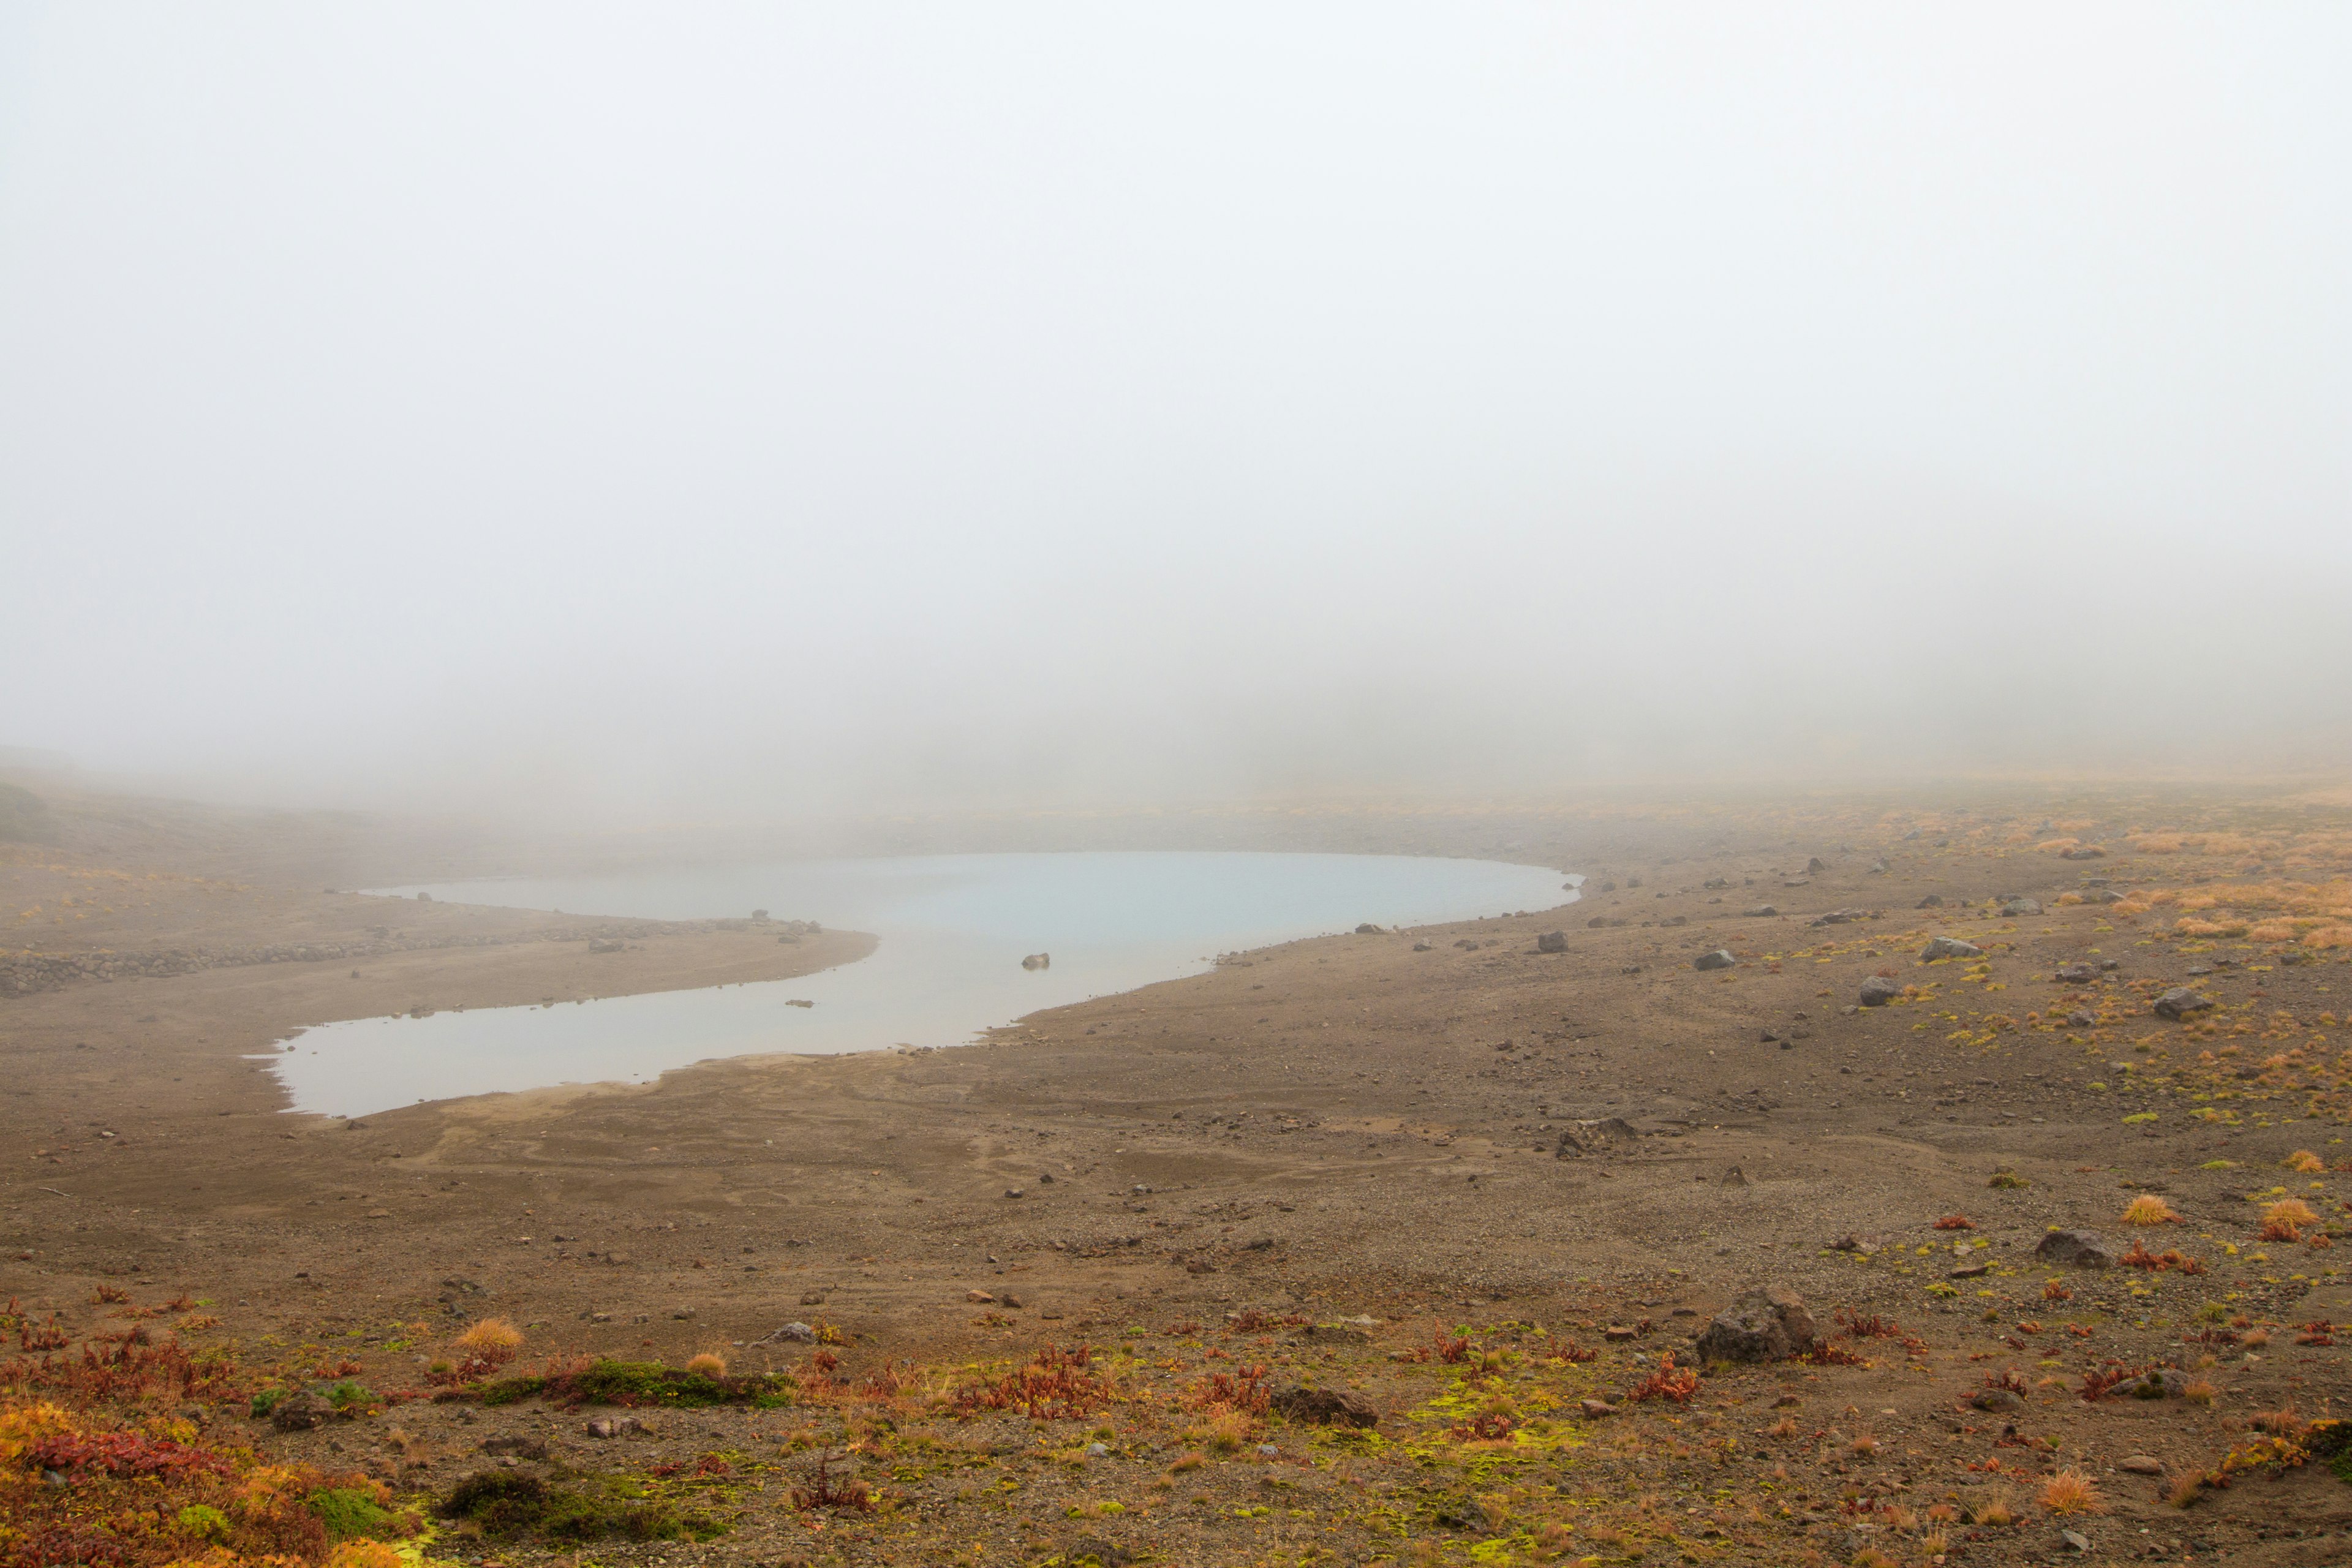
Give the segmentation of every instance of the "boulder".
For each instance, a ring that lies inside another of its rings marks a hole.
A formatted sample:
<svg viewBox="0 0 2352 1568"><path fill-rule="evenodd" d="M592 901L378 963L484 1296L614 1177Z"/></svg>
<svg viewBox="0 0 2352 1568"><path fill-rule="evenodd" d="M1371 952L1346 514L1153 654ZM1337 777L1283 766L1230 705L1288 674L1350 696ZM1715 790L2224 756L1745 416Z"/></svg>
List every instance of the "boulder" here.
<svg viewBox="0 0 2352 1568"><path fill-rule="evenodd" d="M1882 1006L1901 995L1901 988L1896 983L1883 976L1873 975L1864 979L1860 987L1859 1001L1865 1007Z"/></svg>
<svg viewBox="0 0 2352 1568"><path fill-rule="evenodd" d="M1734 1306L1717 1315L1697 1338L1695 1350L1701 1360L1753 1363L1783 1360L1811 1349L1817 1339L1817 1329L1797 1291L1778 1284L1749 1294Z"/></svg>
<svg viewBox="0 0 2352 1568"><path fill-rule="evenodd" d="M1929 941L1919 955L1923 961L1954 958L1973 958L1981 956L1982 950L1977 945L1959 939L1945 936L1937 936Z"/></svg>
<svg viewBox="0 0 2352 1568"><path fill-rule="evenodd" d="M1377 1426L1380 1417L1378 1408L1361 1395L1342 1390L1296 1387L1274 1393L1269 1402L1271 1408L1296 1424L1367 1428Z"/></svg>
<svg viewBox="0 0 2352 1568"><path fill-rule="evenodd" d="M1050 968L1050 953L1040 952L1024 956L1022 961L1022 967L1026 971L1041 971Z"/></svg>
<svg viewBox="0 0 2352 1568"><path fill-rule="evenodd" d="M1826 872L1830 868L1827 863L1818 857L1810 858L1805 868L1806 874L1811 875Z"/></svg>
<svg viewBox="0 0 2352 1568"><path fill-rule="evenodd" d="M1710 971L1727 969L1735 966L1737 961L1729 950L1718 949L1700 955L1693 961L1693 968L1701 971Z"/></svg>
<svg viewBox="0 0 2352 1568"><path fill-rule="evenodd" d="M1776 907L1769 903L1753 906L1745 911L1748 918L1762 918L1776 917L1779 913Z"/></svg>
<svg viewBox="0 0 2352 1568"><path fill-rule="evenodd" d="M1940 894L1929 894L1921 900L1915 907L1918 909L1938 909L1943 907L1945 901Z"/></svg>
<svg viewBox="0 0 2352 1568"><path fill-rule="evenodd" d="M2188 987L2175 987L2163 992L2155 1001L2153 1009L2157 1016L2172 1020L2182 1019L2195 1013L2215 1007L2215 1002Z"/></svg>
<svg viewBox="0 0 2352 1568"><path fill-rule="evenodd" d="M786 1342L811 1343L815 1342L815 1331L805 1322L793 1321L782 1326L761 1339L751 1342L756 1346Z"/></svg>
<svg viewBox="0 0 2352 1568"><path fill-rule="evenodd" d="M2086 963L2071 963L2058 966L2053 973L2053 980L2058 983L2071 984L2088 984L2096 978L2098 972L2093 965Z"/></svg>
<svg viewBox="0 0 2352 1568"><path fill-rule="evenodd" d="M2005 1413L2016 1410L2021 1406L2022 1402L2013 1391L2001 1387L1988 1387L1979 1390L1969 1398L1969 1405L1976 1409L1989 1413Z"/></svg>
<svg viewBox="0 0 2352 1568"><path fill-rule="evenodd" d="M2060 1230L2048 1233L2035 1248L2034 1257L2042 1262L2092 1268L2106 1268L2116 1266L2116 1255L2095 1233L2078 1230Z"/></svg>
<svg viewBox="0 0 2352 1568"><path fill-rule="evenodd" d="M1556 1157L1564 1158L1606 1152L1619 1145L1632 1142L1640 1135L1631 1124L1618 1117L1574 1121L1560 1132L1555 1150Z"/></svg>
<svg viewBox="0 0 2352 1568"><path fill-rule="evenodd" d="M1362 922L1355 930L1355 934L1385 934L1381 927L1374 923L1369 922Z"/></svg>
<svg viewBox="0 0 2352 1568"><path fill-rule="evenodd" d="M1537 952L1546 953L1561 953L1567 952L1567 944L1564 931L1557 931L1539 934L1537 940Z"/></svg>
<svg viewBox="0 0 2352 1568"><path fill-rule="evenodd" d="M338 1414L336 1407L324 1397L308 1391L297 1391L278 1400L269 1410L270 1423L277 1431L289 1433L311 1430L335 1418Z"/></svg>
<svg viewBox="0 0 2352 1568"><path fill-rule="evenodd" d="M2043 912L2042 905L2035 899L2020 897L2011 899L2002 904L2000 911L2002 916L2011 918L2040 915Z"/></svg>

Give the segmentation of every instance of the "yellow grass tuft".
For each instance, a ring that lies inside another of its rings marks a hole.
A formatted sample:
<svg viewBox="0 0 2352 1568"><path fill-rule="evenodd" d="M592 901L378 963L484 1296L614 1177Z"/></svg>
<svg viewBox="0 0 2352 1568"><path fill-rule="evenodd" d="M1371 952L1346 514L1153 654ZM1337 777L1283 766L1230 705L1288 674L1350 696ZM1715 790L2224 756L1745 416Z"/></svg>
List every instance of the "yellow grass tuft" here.
<svg viewBox="0 0 2352 1568"><path fill-rule="evenodd" d="M2320 1173L2326 1169L2326 1162L2314 1152L2307 1150L2297 1150L2289 1155L2284 1163L2287 1169L2302 1173Z"/></svg>
<svg viewBox="0 0 2352 1568"><path fill-rule="evenodd" d="M1995 1492L1974 1510L1971 1522L1977 1526L1996 1528L2009 1526L2016 1521L2011 1497L2004 1490Z"/></svg>
<svg viewBox="0 0 2352 1568"><path fill-rule="evenodd" d="M520 1330L504 1318L492 1317L476 1321L457 1337L457 1344L475 1358L499 1365L510 1359L522 1343L524 1337Z"/></svg>
<svg viewBox="0 0 2352 1568"><path fill-rule="evenodd" d="M715 1381L726 1376L726 1363L723 1357L713 1352L705 1352L696 1355L688 1362L686 1369L689 1373L698 1374Z"/></svg>
<svg viewBox="0 0 2352 1568"><path fill-rule="evenodd" d="M2164 1199L2154 1194L2144 1194L2137 1197L2128 1205L2122 1216L2123 1223L2137 1226L2152 1226L2168 1223L2183 1223Z"/></svg>
<svg viewBox="0 0 2352 1568"><path fill-rule="evenodd" d="M2044 1485L2041 1500L2044 1507L2054 1513L2064 1514L2103 1512L2106 1504L2088 1474L2078 1468L2069 1468L2053 1476Z"/></svg>

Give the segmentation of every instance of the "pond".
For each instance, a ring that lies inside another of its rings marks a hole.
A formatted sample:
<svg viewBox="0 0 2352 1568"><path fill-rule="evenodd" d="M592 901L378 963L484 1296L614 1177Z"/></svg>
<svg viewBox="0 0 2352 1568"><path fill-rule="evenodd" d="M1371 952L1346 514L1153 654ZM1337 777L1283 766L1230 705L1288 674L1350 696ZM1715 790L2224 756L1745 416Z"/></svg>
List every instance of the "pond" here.
<svg viewBox="0 0 2352 1568"><path fill-rule="evenodd" d="M381 890L451 901L611 916L677 920L771 914L877 934L880 945L865 960L791 980L570 1003L338 1022L306 1031L268 1059L299 1110L353 1117L421 1100L572 1083L642 1082L700 1060L757 1053L830 1054L901 1046L953 1046L1033 1012L1206 971L1217 954L1372 924L1417 925L1551 908L1574 900L1573 880L1552 869L1490 861L1415 857L1232 852L1067 852L844 859L684 869L622 877L489 880ZM1024 970L1024 956L1050 953L1050 967Z"/></svg>

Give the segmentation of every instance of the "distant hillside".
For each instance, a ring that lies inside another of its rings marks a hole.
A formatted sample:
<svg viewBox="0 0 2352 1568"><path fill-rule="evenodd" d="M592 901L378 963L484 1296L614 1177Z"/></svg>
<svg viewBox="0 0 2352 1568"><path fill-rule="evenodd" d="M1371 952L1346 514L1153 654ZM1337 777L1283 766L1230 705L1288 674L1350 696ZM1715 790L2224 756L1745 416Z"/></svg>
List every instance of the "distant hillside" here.
<svg viewBox="0 0 2352 1568"><path fill-rule="evenodd" d="M5 782L0 782L0 842L53 842L54 826L49 817L47 804L31 791Z"/></svg>

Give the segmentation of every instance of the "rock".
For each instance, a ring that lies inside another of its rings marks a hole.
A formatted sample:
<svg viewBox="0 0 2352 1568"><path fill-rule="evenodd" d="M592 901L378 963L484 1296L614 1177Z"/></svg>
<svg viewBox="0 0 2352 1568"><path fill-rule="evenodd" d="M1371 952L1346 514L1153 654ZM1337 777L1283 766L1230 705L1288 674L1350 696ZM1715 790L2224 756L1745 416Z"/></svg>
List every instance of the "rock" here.
<svg viewBox="0 0 2352 1568"><path fill-rule="evenodd" d="M1726 1186L1745 1186L1749 1184L1740 1167L1736 1164L1728 1168L1722 1179L1721 1184Z"/></svg>
<svg viewBox="0 0 2352 1568"><path fill-rule="evenodd" d="M1989 1274L1990 1267L1989 1263L1979 1262L1958 1267L1949 1271L1948 1278L1955 1279L1981 1278Z"/></svg>
<svg viewBox="0 0 2352 1568"><path fill-rule="evenodd" d="M2077 1009L2067 1015L2067 1024L2073 1027L2089 1027L2095 1025L2096 1021L2095 1016L2088 1010Z"/></svg>
<svg viewBox="0 0 2352 1568"><path fill-rule="evenodd" d="M1564 1158L1607 1152L1621 1144L1633 1142L1639 1135L1637 1131L1622 1118L1611 1118L1574 1121L1561 1131L1555 1150L1556 1157Z"/></svg>
<svg viewBox="0 0 2352 1568"><path fill-rule="evenodd" d="M1693 968L1701 971L1710 971L1727 969L1734 966L1737 961L1729 950L1718 949L1700 955L1693 961Z"/></svg>
<svg viewBox="0 0 2352 1568"><path fill-rule="evenodd" d="M1754 906L1745 911L1746 916L1751 918L1764 918L1776 917L1780 912L1775 906L1766 903Z"/></svg>
<svg viewBox="0 0 2352 1568"><path fill-rule="evenodd" d="M785 1342L814 1343L816 1336L814 1328L803 1322L793 1321L782 1326L761 1339L752 1342L754 1346Z"/></svg>
<svg viewBox="0 0 2352 1568"><path fill-rule="evenodd" d="M1886 862L1883 859L1874 861L1869 868L1869 874L1887 874L1889 868Z"/></svg>
<svg viewBox="0 0 2352 1568"><path fill-rule="evenodd" d="M1936 936L1921 951L1920 958L1924 961L1955 958L1973 958L1981 956L1983 951L1977 945L1959 939L1945 936Z"/></svg>
<svg viewBox="0 0 2352 1568"><path fill-rule="evenodd" d="M2001 905L2000 912L2003 917L2011 918L2041 915L2043 911L2039 900L2030 898L2020 897L2009 900Z"/></svg>
<svg viewBox="0 0 2352 1568"><path fill-rule="evenodd" d="M1074 1568L1091 1563L1097 1568L1125 1568L1135 1560L1133 1552L1124 1546L1099 1537L1081 1537L1071 1542L1060 1555L1060 1560Z"/></svg>
<svg viewBox="0 0 2352 1568"><path fill-rule="evenodd" d="M626 943L617 939L593 939L589 940L587 951L593 954L616 953L625 951Z"/></svg>
<svg viewBox="0 0 2352 1568"><path fill-rule="evenodd" d="M1605 1417L1617 1414L1616 1407L1599 1398L1586 1398L1580 1401L1580 1412L1588 1417L1594 1418Z"/></svg>
<svg viewBox="0 0 2352 1568"><path fill-rule="evenodd" d="M1818 857L1810 858L1805 869L1808 876L1825 872L1830 869L1828 864Z"/></svg>
<svg viewBox="0 0 2352 1568"><path fill-rule="evenodd" d="M1605 1327L1603 1331L1603 1339L1614 1342L1627 1342L1638 1338L1638 1330L1633 1326L1612 1324Z"/></svg>
<svg viewBox="0 0 2352 1568"><path fill-rule="evenodd" d="M2142 1376L2117 1386L2113 1392L2119 1394L2127 1394L2133 1398L2151 1400L2184 1396L2189 1379L2189 1374L2178 1368L2164 1367L2151 1369Z"/></svg>
<svg viewBox="0 0 2352 1568"><path fill-rule="evenodd" d="M1544 953L1561 953L1567 952L1567 944L1564 931L1557 931L1539 934L1537 940L1537 952Z"/></svg>
<svg viewBox="0 0 2352 1568"><path fill-rule="evenodd" d="M2019 1409L2023 1403L2012 1390L1997 1387L1982 1388L1970 1397L1969 1404L1978 1410L1991 1413L2005 1413Z"/></svg>
<svg viewBox="0 0 2352 1568"><path fill-rule="evenodd" d="M288 1433L311 1430L337 1417L337 1408L321 1395L307 1391L297 1391L280 1399L269 1410L269 1421L276 1430Z"/></svg>
<svg viewBox="0 0 2352 1568"><path fill-rule="evenodd" d="M1017 1187L1010 1187L1004 1190L1004 1196L1008 1199L1022 1199L1025 1194L1024 1189Z"/></svg>
<svg viewBox="0 0 2352 1568"><path fill-rule="evenodd" d="M1623 917L1595 916L1587 921L1587 929L1611 929L1623 927L1630 922Z"/></svg>
<svg viewBox="0 0 2352 1568"><path fill-rule="evenodd" d="M1944 900L1940 894L1929 894L1921 900L1915 907L1918 909L1941 909L1944 905Z"/></svg>
<svg viewBox="0 0 2352 1568"><path fill-rule="evenodd" d="M1355 934L1385 934L1381 927L1370 922L1362 922L1355 930Z"/></svg>
<svg viewBox="0 0 2352 1568"><path fill-rule="evenodd" d="M1417 952L1425 952L1433 951L1433 945L1426 942L1416 942L1411 951Z"/></svg>
<svg viewBox="0 0 2352 1568"><path fill-rule="evenodd" d="M2095 980L2098 972L2093 965L2086 963L2074 963L2058 966L2053 973L2053 980L2060 984L2086 984Z"/></svg>
<svg viewBox="0 0 2352 1568"><path fill-rule="evenodd" d="M799 1299L799 1304L804 1306L821 1306L825 1304L826 1297L821 1292L812 1290L803 1292Z"/></svg>
<svg viewBox="0 0 2352 1568"><path fill-rule="evenodd" d="M1017 1294L1008 1291L999 1295L998 1301L1000 1305L1012 1310L1021 1310L1024 1305L1023 1300Z"/></svg>
<svg viewBox="0 0 2352 1568"><path fill-rule="evenodd" d="M1718 1314L1698 1336L1695 1348L1701 1360L1752 1363L1782 1360L1810 1349L1816 1341L1816 1328L1799 1294L1786 1286L1774 1285L1744 1297L1738 1304Z"/></svg>
<svg viewBox="0 0 2352 1568"><path fill-rule="evenodd" d="M2186 986L2168 989L2160 994L2152 1005L2156 1016L2168 1019L2179 1020L2198 1012L2213 1008L2216 1003Z"/></svg>
<svg viewBox="0 0 2352 1568"><path fill-rule="evenodd" d="M2033 1256L2042 1262L2092 1268L2107 1268L2116 1266L2116 1255L2095 1233L2079 1230L2058 1230L2048 1233L2037 1246Z"/></svg>
<svg viewBox="0 0 2352 1568"><path fill-rule="evenodd" d="M1860 987L1858 999L1863 1006L1870 1007L1883 1006L1901 995L1901 987L1893 981L1880 975L1873 975L1864 979Z"/></svg>
<svg viewBox="0 0 2352 1568"><path fill-rule="evenodd" d="M1360 1329L1339 1323L1311 1324L1300 1331L1297 1338L1307 1342L1331 1344L1361 1344L1370 1342L1370 1335Z"/></svg>
<svg viewBox="0 0 2352 1568"><path fill-rule="evenodd" d="M2110 889L2101 889L2084 894L2084 900L2087 904L2105 906L2121 902L2126 897L2125 893Z"/></svg>
<svg viewBox="0 0 2352 1568"><path fill-rule="evenodd" d="M415 896L417 901L430 902L434 900L431 894L427 891L420 890Z"/></svg>
<svg viewBox="0 0 2352 1568"><path fill-rule="evenodd" d="M500 1435L483 1439L479 1446L482 1452L494 1456L510 1456L534 1460L545 1460L549 1454L544 1439L511 1435Z"/></svg>
<svg viewBox="0 0 2352 1568"><path fill-rule="evenodd" d="M2071 847L2062 852L2061 858L2071 860L2085 860L2105 858L2107 852L2102 847L2094 844Z"/></svg>
<svg viewBox="0 0 2352 1568"><path fill-rule="evenodd" d="M1831 1243L1831 1250L1867 1254L1874 1249L1852 1232Z"/></svg>
<svg viewBox="0 0 2352 1568"><path fill-rule="evenodd" d="M1270 1402L1271 1408L1296 1424L1367 1428L1376 1427L1381 1417L1377 1407L1361 1395L1342 1390L1296 1387L1274 1393Z"/></svg>
<svg viewBox="0 0 2352 1568"><path fill-rule="evenodd" d="M983 1289L973 1289L967 1291L966 1300L969 1304L994 1304L996 1298L992 1293Z"/></svg>
<svg viewBox="0 0 2352 1568"><path fill-rule="evenodd" d="M2078 1552L2088 1552L2091 1543L2087 1537L2081 1532L2071 1529L2065 1529L2061 1531L2061 1541L2067 1550Z"/></svg>
<svg viewBox="0 0 2352 1568"><path fill-rule="evenodd" d="M2117 1468L2127 1473L2147 1476L2162 1475L2165 1468L2161 1460L2154 1457L2147 1455L2132 1455L2117 1462Z"/></svg>
<svg viewBox="0 0 2352 1568"><path fill-rule="evenodd" d="M1050 953L1040 952L1024 956L1022 961L1022 967L1026 971L1043 971L1050 968Z"/></svg>

